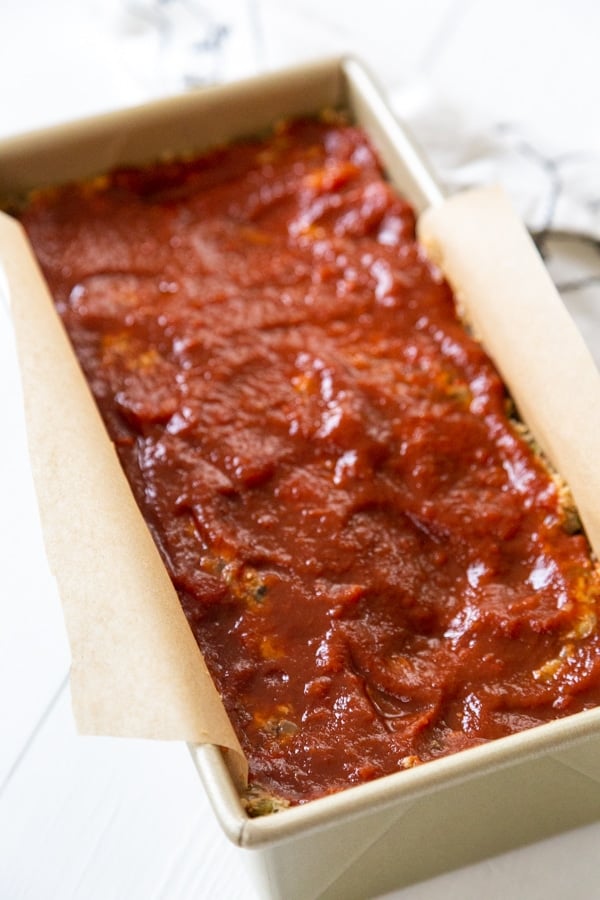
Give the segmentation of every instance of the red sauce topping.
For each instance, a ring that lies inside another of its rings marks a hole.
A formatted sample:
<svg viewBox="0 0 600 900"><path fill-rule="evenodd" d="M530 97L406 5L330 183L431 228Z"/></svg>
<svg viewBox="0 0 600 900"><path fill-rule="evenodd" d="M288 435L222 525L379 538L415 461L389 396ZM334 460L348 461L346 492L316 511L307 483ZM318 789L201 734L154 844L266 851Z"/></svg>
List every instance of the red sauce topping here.
<svg viewBox="0 0 600 900"><path fill-rule="evenodd" d="M567 533L556 484L507 417L507 398L494 366L458 322L449 288L415 241L413 211L387 185L365 136L357 127L298 121L260 141L237 144L196 160L116 172L93 183L39 194L22 216L137 498L246 752L252 780L291 802L299 802L599 704L600 658L596 614L598 579L583 535Z"/></svg>

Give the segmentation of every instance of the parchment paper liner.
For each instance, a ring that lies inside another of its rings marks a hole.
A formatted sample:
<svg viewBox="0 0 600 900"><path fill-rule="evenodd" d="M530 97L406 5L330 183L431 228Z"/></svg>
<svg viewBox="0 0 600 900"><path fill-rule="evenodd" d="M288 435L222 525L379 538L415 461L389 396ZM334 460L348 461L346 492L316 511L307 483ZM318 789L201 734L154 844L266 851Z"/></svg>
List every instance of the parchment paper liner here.
<svg viewBox="0 0 600 900"><path fill-rule="evenodd" d="M50 565L58 581L72 652L71 682L75 717L80 732L213 743L229 750L228 762L239 787L244 783L247 769L243 754L183 614L171 582L136 505L20 225L0 213L0 248L11 291L11 304L23 381L30 453ZM447 276L488 351L499 368L523 416L544 451L569 484L593 548L600 550L600 378L591 356L564 307L521 222L499 189L469 191L423 213L419 222L419 237Z"/></svg>
<svg viewBox="0 0 600 900"><path fill-rule="evenodd" d="M600 377L592 356L565 307L536 249L503 190L492 187L461 192L438 207L427 209L419 219L418 234L430 257L439 264L484 346L498 368L523 418L551 463L569 485L582 522L596 555L600 555Z"/></svg>
<svg viewBox="0 0 600 900"><path fill-rule="evenodd" d="M214 743L230 751L230 769L240 787L246 779L246 761L186 620L169 577L136 504L36 262L19 223L0 212L0 249L8 286L24 395L29 450L49 563L59 587L72 655L71 690L75 720L81 733Z"/></svg>

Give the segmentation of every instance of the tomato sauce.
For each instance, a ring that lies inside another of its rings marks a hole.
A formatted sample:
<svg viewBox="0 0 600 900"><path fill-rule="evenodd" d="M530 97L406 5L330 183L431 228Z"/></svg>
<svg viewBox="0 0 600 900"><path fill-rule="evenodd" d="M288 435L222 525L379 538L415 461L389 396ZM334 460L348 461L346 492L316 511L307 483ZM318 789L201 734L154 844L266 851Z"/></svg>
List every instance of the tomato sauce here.
<svg viewBox="0 0 600 900"><path fill-rule="evenodd" d="M413 210L390 187L362 130L344 123L317 120L288 123L263 139L234 144L194 159L114 172L90 182L39 193L21 215L132 487L249 760L251 782L294 804L590 707L600 702L600 647L596 624L599 578L584 535L571 527L557 484L510 417L510 404L495 367L459 322L449 287L416 242Z"/></svg>

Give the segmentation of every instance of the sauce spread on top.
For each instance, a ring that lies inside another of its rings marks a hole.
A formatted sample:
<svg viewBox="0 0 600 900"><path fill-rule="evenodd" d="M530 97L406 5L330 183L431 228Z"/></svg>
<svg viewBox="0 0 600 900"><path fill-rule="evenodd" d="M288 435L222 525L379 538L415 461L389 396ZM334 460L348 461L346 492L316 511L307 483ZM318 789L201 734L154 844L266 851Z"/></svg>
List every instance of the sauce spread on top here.
<svg viewBox="0 0 600 900"><path fill-rule="evenodd" d="M568 531L557 485L509 419L504 388L488 357L458 322L450 289L415 241L413 211L387 184L364 134L354 126L306 120L279 128L268 138L219 149L199 159L118 171L93 182L42 192L21 215L128 476L249 760L251 781L294 804L599 704L600 650L596 621L599 581L584 535Z"/></svg>

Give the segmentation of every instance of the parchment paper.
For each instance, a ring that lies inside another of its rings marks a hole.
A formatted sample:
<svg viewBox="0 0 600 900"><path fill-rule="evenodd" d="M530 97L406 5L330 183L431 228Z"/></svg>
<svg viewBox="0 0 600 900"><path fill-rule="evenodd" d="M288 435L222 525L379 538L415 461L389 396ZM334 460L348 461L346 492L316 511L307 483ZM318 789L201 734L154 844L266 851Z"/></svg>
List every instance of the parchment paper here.
<svg viewBox="0 0 600 900"><path fill-rule="evenodd" d="M72 655L71 688L76 725L81 733L213 743L228 750L228 763L239 786L246 779L246 762L163 563L139 511L58 316L20 224L0 212L0 257L7 279L24 395L28 443L48 559L59 586Z"/></svg>
<svg viewBox="0 0 600 900"><path fill-rule="evenodd" d="M462 192L438 206L425 211L419 219L419 236L431 258L439 264L489 355L493 358L524 419L553 466L568 483L595 555L600 555L600 376L590 353L555 288L544 265L524 227L502 189L492 187Z"/></svg>

